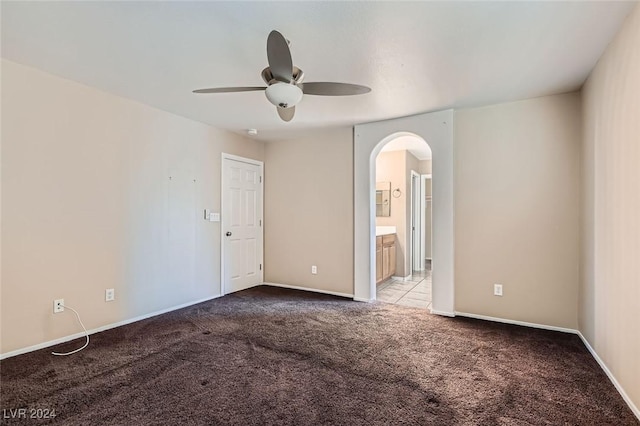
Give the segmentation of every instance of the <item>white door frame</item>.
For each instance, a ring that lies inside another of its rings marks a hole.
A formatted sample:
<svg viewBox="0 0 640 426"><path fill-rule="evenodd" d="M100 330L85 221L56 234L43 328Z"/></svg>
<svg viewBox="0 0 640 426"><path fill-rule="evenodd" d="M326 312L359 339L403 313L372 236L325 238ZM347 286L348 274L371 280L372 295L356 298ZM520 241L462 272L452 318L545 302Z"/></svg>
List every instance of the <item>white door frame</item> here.
<svg viewBox="0 0 640 426"><path fill-rule="evenodd" d="M433 206L432 254L433 262L432 279L433 299L431 312L454 317L454 192L453 181L454 170L453 109L370 123L356 125L354 131L354 299L364 301L376 300L375 276L375 160L384 145L391 139L405 133L417 135L426 140L432 151L433 164L432 195L437 202Z"/></svg>
<svg viewBox="0 0 640 426"><path fill-rule="evenodd" d="M416 214L422 211L423 206L421 202L421 195L422 193L420 175L415 171L411 169L411 213L409 226L411 233L411 254L410 252L411 260L410 264L412 273L413 270L420 271L424 270L424 261L422 258L423 248L419 238L422 234L422 226L423 220L420 220L420 217L425 215Z"/></svg>
<svg viewBox="0 0 640 426"><path fill-rule="evenodd" d="M425 213L426 215L426 180L432 178L432 174L420 174L421 186L421 217L420 221L421 225L421 251L422 255L423 269L425 269L424 263L426 260L426 225L427 227ZM433 201L432 204L433 207Z"/></svg>
<svg viewBox="0 0 640 426"><path fill-rule="evenodd" d="M259 256L262 267L259 272L259 281L264 283L264 177L264 162L223 152L221 158L221 205L220 209L221 213L220 232L220 253L221 279L220 281L221 295L227 294L227 290L225 287L225 222L226 218L224 213L225 197L224 166L225 160L231 160L259 166L260 170L260 188L261 194L260 201L257 205L261 231L259 235L260 241L258 245Z"/></svg>

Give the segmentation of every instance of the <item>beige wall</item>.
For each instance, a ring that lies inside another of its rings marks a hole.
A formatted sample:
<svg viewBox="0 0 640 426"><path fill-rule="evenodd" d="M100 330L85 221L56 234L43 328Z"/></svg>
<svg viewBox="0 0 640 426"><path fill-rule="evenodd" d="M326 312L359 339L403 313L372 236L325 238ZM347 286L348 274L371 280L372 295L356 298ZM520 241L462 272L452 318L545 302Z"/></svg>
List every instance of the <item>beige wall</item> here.
<svg viewBox="0 0 640 426"><path fill-rule="evenodd" d="M407 194L405 190L406 184L406 151L386 151L379 153L376 159L376 182L391 182L391 195L390 217L376 217L376 226L395 226L397 231L396 246L396 269L395 276L403 276L408 275L405 261L407 250L406 240L407 214L406 206ZM399 189L403 192L397 198L393 195L395 189Z"/></svg>
<svg viewBox="0 0 640 426"><path fill-rule="evenodd" d="M577 324L579 221L580 94L572 93L459 111L455 115L455 243L456 311L575 329ZM493 296L493 283L503 284L504 297Z"/></svg>
<svg viewBox="0 0 640 426"><path fill-rule="evenodd" d="M640 415L640 354L640 270L638 264L640 257L640 6L636 6L613 41L609 46L588 79L583 89L583 202L582 253L580 297L580 330L616 378L636 407L636 414Z"/></svg>
<svg viewBox="0 0 640 426"><path fill-rule="evenodd" d="M350 128L321 131L310 131L307 137L295 140L268 142L265 147L265 281L344 294L353 295L353 134ZM311 275L311 265L317 265L318 275Z"/></svg>
<svg viewBox="0 0 640 426"><path fill-rule="evenodd" d="M431 174L432 172L432 160L430 159L428 160L420 160L419 163L419 168L418 172L421 174Z"/></svg>
<svg viewBox="0 0 640 426"><path fill-rule="evenodd" d="M404 277L411 274L410 246L411 242L410 228L411 220L411 170L419 172L419 162L415 156L408 151L403 150L399 151L386 151L379 153L376 159L376 182L387 181L391 182L391 217L376 217L376 226L396 226L397 231L396 248L396 271L395 276ZM401 190L400 196L396 198L393 193L396 188Z"/></svg>
<svg viewBox="0 0 640 426"><path fill-rule="evenodd" d="M53 299L64 298L65 303L79 311L86 326L90 329L220 294L220 225L202 220L202 208L219 210L221 151L262 160L262 144L20 65L2 60L2 287L1 291L2 353L59 338L81 331L72 313L52 314ZM106 288L115 288L116 300L107 304L104 300Z"/></svg>

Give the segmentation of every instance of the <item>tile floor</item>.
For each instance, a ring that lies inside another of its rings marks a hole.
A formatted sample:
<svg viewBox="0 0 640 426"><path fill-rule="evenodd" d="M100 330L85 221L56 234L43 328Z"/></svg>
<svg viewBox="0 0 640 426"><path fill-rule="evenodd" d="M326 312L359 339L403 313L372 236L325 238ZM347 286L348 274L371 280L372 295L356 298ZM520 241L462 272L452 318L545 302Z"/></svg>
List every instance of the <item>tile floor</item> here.
<svg viewBox="0 0 640 426"><path fill-rule="evenodd" d="M397 279L391 278L381 283L377 286L376 297L378 301L417 308L430 309L432 300L431 285L431 270L413 271L412 275L405 279Z"/></svg>

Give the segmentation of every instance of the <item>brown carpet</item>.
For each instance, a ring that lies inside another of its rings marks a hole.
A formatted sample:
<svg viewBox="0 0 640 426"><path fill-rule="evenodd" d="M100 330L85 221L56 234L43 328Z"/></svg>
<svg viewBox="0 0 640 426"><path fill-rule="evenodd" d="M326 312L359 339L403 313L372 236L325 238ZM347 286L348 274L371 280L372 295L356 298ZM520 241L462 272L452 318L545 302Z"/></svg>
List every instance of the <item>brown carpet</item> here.
<svg viewBox="0 0 640 426"><path fill-rule="evenodd" d="M566 334L468 319L439 317L420 310L382 303L366 304L335 297L275 288L259 287L94 335L88 348L72 357L53 357L50 348L0 361L2 424L132 425L215 424L252 425L389 425L636 425L640 424L576 335ZM55 421L10 419L9 409L55 409ZM60 351L71 350L84 342L80 340L55 348Z"/></svg>

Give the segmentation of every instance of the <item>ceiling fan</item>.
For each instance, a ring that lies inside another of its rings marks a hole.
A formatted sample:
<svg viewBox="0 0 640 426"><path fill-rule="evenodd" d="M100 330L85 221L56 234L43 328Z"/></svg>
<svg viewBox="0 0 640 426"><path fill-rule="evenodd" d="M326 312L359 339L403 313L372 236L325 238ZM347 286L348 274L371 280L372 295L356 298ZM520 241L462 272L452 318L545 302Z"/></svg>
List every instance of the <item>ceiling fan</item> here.
<svg viewBox="0 0 640 426"><path fill-rule="evenodd" d="M364 94L372 91L369 87L353 84L333 82L315 82L303 83L304 72L293 65L288 42L280 32L273 30L269 35L267 41L267 56L269 66L262 71L261 75L268 87L224 87L193 90L193 93L222 93L256 91L264 90L267 98L277 109L280 118L286 122L291 121L295 113L295 106L302 98L303 94L329 96L344 96Z"/></svg>

